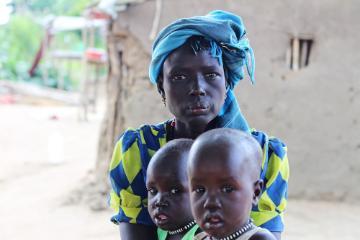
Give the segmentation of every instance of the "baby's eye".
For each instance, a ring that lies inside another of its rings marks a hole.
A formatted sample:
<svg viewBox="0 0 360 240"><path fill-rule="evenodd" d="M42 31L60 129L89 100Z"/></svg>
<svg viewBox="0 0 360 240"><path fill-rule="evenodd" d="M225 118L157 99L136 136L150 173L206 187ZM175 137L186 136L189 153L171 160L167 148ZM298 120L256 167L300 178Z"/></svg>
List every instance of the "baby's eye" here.
<svg viewBox="0 0 360 240"><path fill-rule="evenodd" d="M231 186L223 186L221 189L222 192L225 193L230 193L235 190L234 189L232 186Z"/></svg>
<svg viewBox="0 0 360 240"><path fill-rule="evenodd" d="M174 188L170 189L170 191L171 194L175 194L179 193L180 190L177 188Z"/></svg>
<svg viewBox="0 0 360 240"><path fill-rule="evenodd" d="M155 195L157 192L158 191L154 188L148 188L147 190L151 195Z"/></svg>
<svg viewBox="0 0 360 240"><path fill-rule="evenodd" d="M194 190L197 194L201 194L205 192L205 188L201 187L198 187L194 188L193 192Z"/></svg>

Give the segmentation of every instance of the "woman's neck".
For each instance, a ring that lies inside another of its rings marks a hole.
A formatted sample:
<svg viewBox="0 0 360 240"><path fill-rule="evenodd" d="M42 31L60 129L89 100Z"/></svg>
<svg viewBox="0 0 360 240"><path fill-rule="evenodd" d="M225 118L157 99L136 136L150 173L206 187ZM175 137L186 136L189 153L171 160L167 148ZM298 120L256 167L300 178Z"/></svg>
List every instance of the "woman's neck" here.
<svg viewBox="0 0 360 240"><path fill-rule="evenodd" d="M174 137L175 139L180 138L187 138L194 139L196 138L206 130L207 126L207 124L196 124L186 123L179 121L175 119L174 133Z"/></svg>

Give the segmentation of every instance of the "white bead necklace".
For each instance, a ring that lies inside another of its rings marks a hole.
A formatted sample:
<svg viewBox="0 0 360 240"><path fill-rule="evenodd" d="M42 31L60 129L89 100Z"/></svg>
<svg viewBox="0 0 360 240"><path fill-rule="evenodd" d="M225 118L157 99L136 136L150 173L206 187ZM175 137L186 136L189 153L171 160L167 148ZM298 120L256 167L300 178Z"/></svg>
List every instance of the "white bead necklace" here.
<svg viewBox="0 0 360 240"><path fill-rule="evenodd" d="M252 221L253 220L249 219L248 223L243 226L242 228L231 234L230 235L223 238L218 239L211 237L212 240L232 240L237 238L249 230L255 227L255 226Z"/></svg>
<svg viewBox="0 0 360 240"><path fill-rule="evenodd" d="M181 233L189 229L195 225L196 224L194 220L184 226L178 229L172 231L168 231L169 236L170 235L173 235Z"/></svg>

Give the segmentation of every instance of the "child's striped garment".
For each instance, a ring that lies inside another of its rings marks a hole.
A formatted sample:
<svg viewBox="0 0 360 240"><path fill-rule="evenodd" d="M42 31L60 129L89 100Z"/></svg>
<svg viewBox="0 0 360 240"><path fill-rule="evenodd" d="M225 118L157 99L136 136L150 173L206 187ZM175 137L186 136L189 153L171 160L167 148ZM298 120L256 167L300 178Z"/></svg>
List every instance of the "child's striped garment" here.
<svg viewBox="0 0 360 240"><path fill-rule="evenodd" d="M193 227L188 230L182 238L182 240L192 240L197 239L198 236L200 236L199 234L195 236L196 232L198 231L199 227L198 225L194 225ZM158 240L166 240L167 236L168 236L168 232L163 230L159 228L157 230ZM203 235L202 233L201 235Z"/></svg>

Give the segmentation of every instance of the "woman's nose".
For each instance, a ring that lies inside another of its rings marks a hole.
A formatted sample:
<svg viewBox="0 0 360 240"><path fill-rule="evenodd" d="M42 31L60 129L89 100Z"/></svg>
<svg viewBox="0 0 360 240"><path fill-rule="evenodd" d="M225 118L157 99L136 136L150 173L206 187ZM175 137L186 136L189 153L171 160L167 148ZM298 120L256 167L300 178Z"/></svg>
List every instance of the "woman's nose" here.
<svg viewBox="0 0 360 240"><path fill-rule="evenodd" d="M191 88L190 95L197 96L202 96L206 95L205 88L204 83L205 85L205 80L202 75L197 75L197 76L193 78Z"/></svg>

